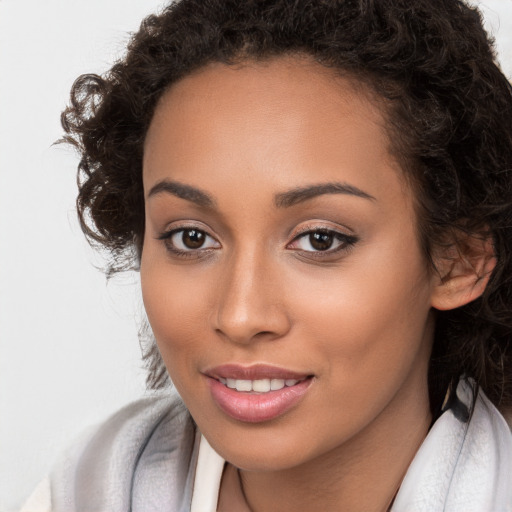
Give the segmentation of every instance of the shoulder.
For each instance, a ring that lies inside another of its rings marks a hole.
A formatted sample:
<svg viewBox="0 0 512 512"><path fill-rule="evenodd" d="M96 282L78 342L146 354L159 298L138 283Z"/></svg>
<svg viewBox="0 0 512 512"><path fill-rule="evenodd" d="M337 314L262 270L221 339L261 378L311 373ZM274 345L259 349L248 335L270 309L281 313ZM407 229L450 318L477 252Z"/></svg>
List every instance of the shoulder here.
<svg viewBox="0 0 512 512"><path fill-rule="evenodd" d="M448 512L480 512L484 511L503 512L512 512L512 432L503 417L481 390L474 396L475 387L471 382L461 381L456 392L456 402L437 420L417 453L406 474L392 510L398 512L411 510L429 512L440 510Z"/></svg>
<svg viewBox="0 0 512 512"><path fill-rule="evenodd" d="M88 431L63 453L50 475L51 510L55 512L66 511L97 512L113 510L120 511L136 509L133 505L147 494L149 482L158 502L160 490L162 500L185 500L186 486L195 444L195 428L190 416L176 392L170 391L165 394L160 394L139 400L124 407L98 426ZM159 479L168 479L168 485L160 485ZM173 496L166 496L170 491Z"/></svg>

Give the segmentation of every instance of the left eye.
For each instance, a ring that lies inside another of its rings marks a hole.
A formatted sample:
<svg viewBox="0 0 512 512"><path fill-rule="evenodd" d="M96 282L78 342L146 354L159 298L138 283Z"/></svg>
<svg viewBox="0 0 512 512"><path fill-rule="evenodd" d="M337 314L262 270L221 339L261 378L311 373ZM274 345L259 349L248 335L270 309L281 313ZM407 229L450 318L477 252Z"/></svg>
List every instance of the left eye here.
<svg viewBox="0 0 512 512"><path fill-rule="evenodd" d="M166 235L165 239L168 249L180 252L188 252L203 249L215 248L219 246L218 242L210 236L204 231L193 228L184 228L180 229L174 230Z"/></svg>
<svg viewBox="0 0 512 512"><path fill-rule="evenodd" d="M355 237L329 230L316 230L314 231L310 231L299 236L291 243L291 248L307 252L332 252L354 244L356 240Z"/></svg>

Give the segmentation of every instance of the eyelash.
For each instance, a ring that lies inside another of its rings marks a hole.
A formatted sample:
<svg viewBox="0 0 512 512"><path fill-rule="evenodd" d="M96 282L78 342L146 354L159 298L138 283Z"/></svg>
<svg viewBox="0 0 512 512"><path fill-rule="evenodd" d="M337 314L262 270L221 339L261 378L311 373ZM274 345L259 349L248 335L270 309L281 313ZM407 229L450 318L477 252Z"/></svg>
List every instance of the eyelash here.
<svg viewBox="0 0 512 512"><path fill-rule="evenodd" d="M328 257L343 251L348 252L360 239L354 235L349 235L329 228L309 226L297 234L287 246L288 249L293 244L304 238L313 234L319 234L331 236L339 242L339 246L333 249L329 248L325 250L309 251L291 248L300 253L305 254L310 258L320 259ZM194 249L183 250L178 248L172 243L172 239L176 234L183 233L187 231L195 231L203 234L208 239L214 240L218 244L217 240L208 234L206 230L200 229L196 226L182 226L163 233L157 239L163 241L167 250L174 255L181 258L199 258L208 254L217 249L217 247L201 247Z"/></svg>
<svg viewBox="0 0 512 512"><path fill-rule="evenodd" d="M176 247L172 242L172 238L177 234L182 233L182 234L188 231L195 231L203 234L207 238L213 239L217 243L219 242L209 235L206 230L200 229L196 226L182 226L165 232L158 236L158 240L162 240L167 250L174 255L181 258L198 258L205 255L206 252L211 254L211 251L216 250L216 248L210 247L205 248L201 247L196 250L192 249L182 250Z"/></svg>
<svg viewBox="0 0 512 512"><path fill-rule="evenodd" d="M325 227L311 227L306 227L306 228L296 235L292 241L287 247L305 238L314 234L326 235L332 237L335 241L339 242L339 245L333 249L329 248L325 250L307 251L298 249L294 249L303 254L307 254L309 258L315 258L319 259L326 258L335 254L348 251L360 240L354 235L350 235Z"/></svg>

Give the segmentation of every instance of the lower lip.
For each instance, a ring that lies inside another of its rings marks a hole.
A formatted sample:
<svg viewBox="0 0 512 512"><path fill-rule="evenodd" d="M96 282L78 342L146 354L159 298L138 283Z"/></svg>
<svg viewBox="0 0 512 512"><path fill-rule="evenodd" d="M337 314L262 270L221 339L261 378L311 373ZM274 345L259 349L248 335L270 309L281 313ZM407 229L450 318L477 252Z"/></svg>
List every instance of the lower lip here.
<svg viewBox="0 0 512 512"><path fill-rule="evenodd" d="M293 386L286 386L279 390L259 394L252 392L239 392L226 386L220 382L212 378L208 378L211 393L214 400L221 410L229 416L235 419L243 422L254 423L265 422L276 418L284 414L298 403L308 390L313 378L308 378L300 382Z"/></svg>

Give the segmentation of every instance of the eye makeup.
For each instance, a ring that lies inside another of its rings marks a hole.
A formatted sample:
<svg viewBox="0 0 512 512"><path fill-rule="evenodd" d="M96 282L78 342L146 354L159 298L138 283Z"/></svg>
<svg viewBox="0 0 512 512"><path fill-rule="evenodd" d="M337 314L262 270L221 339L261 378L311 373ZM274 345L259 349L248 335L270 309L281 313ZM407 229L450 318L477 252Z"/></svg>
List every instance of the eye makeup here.
<svg viewBox="0 0 512 512"><path fill-rule="evenodd" d="M324 259L331 260L350 250L359 240L357 236L343 232L324 225L315 224L306 226L293 236L292 241L285 245L286 249L295 251L305 257L320 260ZM222 248L221 243L206 230L193 224L185 224L164 232L156 238L162 241L170 255L179 258L202 258L208 256L214 251Z"/></svg>
<svg viewBox="0 0 512 512"><path fill-rule="evenodd" d="M191 225L178 227L165 232L158 236L157 239L163 242L167 251L172 255L181 258L200 258L210 254L212 250L216 250L221 248L220 243L203 229L200 229L196 226Z"/></svg>
<svg viewBox="0 0 512 512"><path fill-rule="evenodd" d="M308 257L321 258L329 257L341 252L350 250L359 240L356 236L343 233L332 229L332 228L319 227L317 228L309 228L297 235L287 247L308 255Z"/></svg>

